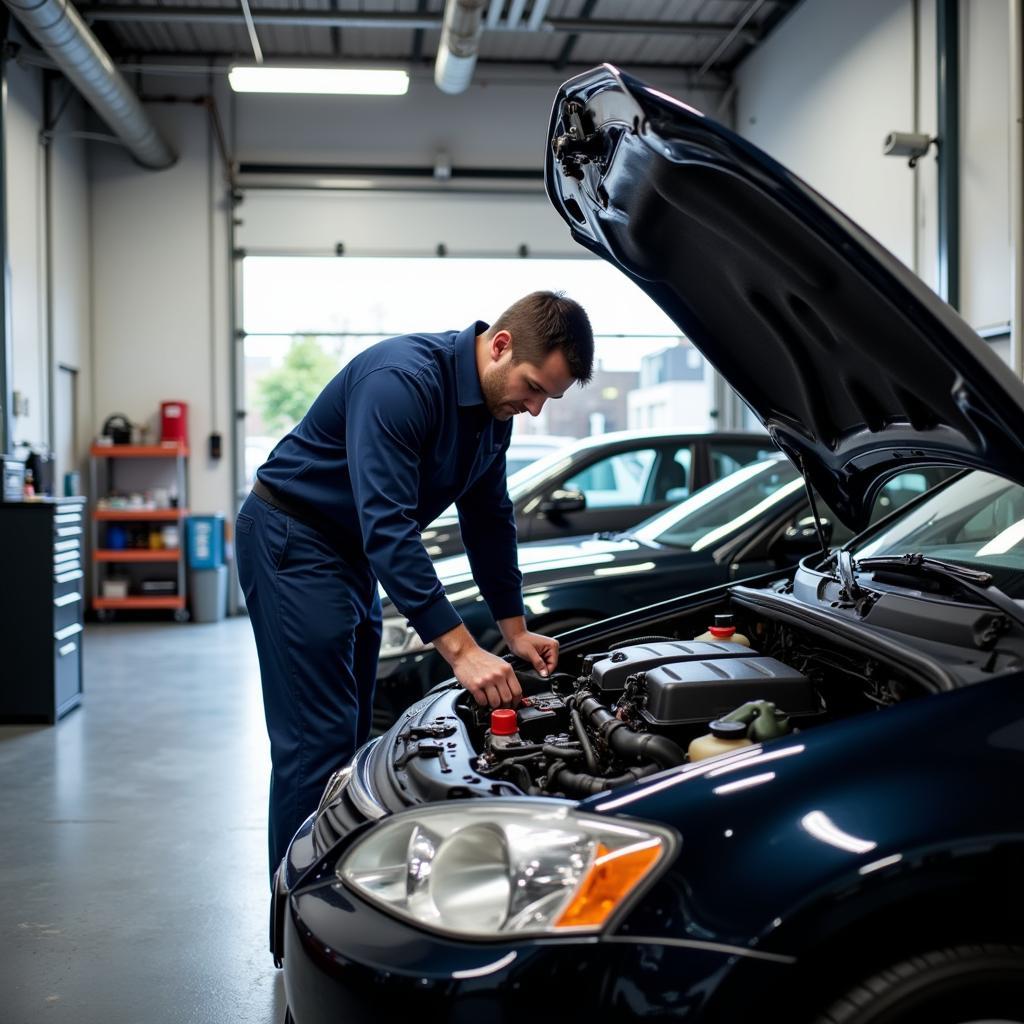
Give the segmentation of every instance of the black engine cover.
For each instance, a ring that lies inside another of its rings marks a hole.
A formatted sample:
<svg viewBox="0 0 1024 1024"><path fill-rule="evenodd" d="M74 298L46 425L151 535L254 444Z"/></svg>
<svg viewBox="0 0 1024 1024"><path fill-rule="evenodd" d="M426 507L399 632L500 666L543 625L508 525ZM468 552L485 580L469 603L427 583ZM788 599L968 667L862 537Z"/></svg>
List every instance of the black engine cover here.
<svg viewBox="0 0 1024 1024"><path fill-rule="evenodd" d="M646 699L640 714L653 729L695 723L706 723L722 716L749 701L760 700L771 701L782 711L791 716L812 715L822 710L811 681L800 672L770 657L753 655L745 648L746 657L722 657L664 664L646 672Z"/></svg>
<svg viewBox="0 0 1024 1024"><path fill-rule="evenodd" d="M656 642L625 647L611 653L595 663L592 669L592 681L597 690L604 695L622 693L628 676L641 672L648 672L658 666L667 664L751 656L758 653L744 645L732 642L682 641Z"/></svg>

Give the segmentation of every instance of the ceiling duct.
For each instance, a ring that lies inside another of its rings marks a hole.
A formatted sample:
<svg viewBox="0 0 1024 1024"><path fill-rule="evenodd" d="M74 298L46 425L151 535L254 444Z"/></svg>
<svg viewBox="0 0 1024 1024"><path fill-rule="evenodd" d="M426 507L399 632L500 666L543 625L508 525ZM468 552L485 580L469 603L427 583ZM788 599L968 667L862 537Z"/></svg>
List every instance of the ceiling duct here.
<svg viewBox="0 0 1024 1024"><path fill-rule="evenodd" d="M450 94L457 94L465 91L471 81L476 62L483 25L483 14L489 0L447 0L442 31L435 64L434 81L441 91Z"/></svg>
<svg viewBox="0 0 1024 1024"><path fill-rule="evenodd" d="M135 93L115 66L111 58L75 9L67 0L4 0L19 22L55 62L60 70L122 141L138 163L149 169L163 169L172 165L177 158L159 134Z"/></svg>

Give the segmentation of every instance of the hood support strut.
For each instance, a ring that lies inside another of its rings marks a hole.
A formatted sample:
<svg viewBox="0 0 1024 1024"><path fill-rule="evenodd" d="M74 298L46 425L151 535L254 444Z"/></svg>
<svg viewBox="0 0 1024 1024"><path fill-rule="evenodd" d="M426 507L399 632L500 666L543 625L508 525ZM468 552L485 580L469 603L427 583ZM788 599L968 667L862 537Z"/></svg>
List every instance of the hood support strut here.
<svg viewBox="0 0 1024 1024"><path fill-rule="evenodd" d="M815 527L822 550L822 555L825 556L829 553L829 546L822 527L818 511L815 495L807 474L802 456L799 460L799 468L804 484L805 489L809 502Z"/></svg>

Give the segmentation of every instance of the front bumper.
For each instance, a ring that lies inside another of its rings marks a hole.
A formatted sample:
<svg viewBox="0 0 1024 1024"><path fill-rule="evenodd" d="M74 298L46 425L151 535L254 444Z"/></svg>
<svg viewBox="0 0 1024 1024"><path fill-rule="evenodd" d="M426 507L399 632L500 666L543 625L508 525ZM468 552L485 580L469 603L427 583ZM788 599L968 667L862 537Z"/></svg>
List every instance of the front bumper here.
<svg viewBox="0 0 1024 1024"><path fill-rule="evenodd" d="M718 949L686 948L649 939L584 937L496 942L461 942L416 929L359 900L340 883L328 880L288 895L282 904L285 990L295 1024L334 1024L338 1021L389 1020L412 1010L418 1019L433 1022L483 1020L496 1024L559 1022L590 1018L611 1024L647 1019L734 1021L735 1005L719 1008L720 985L736 966L736 957ZM763 992L786 981L784 965L743 960L744 990Z"/></svg>

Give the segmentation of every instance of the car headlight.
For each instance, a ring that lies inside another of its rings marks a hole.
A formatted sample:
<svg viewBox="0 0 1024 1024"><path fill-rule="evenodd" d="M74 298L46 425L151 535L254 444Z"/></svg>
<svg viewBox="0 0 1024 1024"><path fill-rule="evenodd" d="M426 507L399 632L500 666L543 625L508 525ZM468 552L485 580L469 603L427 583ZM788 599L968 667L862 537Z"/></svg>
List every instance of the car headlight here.
<svg viewBox="0 0 1024 1024"><path fill-rule="evenodd" d="M419 653L433 649L433 643L423 643L413 628L401 617L389 617L382 620L382 635L379 659L392 658L410 654Z"/></svg>
<svg viewBox="0 0 1024 1024"><path fill-rule="evenodd" d="M395 815L357 840L338 863L337 876L362 896L401 917L434 931L469 937L498 938L504 935L562 934L600 931L644 881L669 862L677 841L671 831L651 825L628 826L576 812L571 805L547 801L518 801L512 806L480 801L460 808L428 807Z"/></svg>

